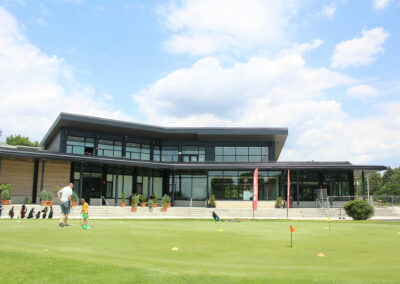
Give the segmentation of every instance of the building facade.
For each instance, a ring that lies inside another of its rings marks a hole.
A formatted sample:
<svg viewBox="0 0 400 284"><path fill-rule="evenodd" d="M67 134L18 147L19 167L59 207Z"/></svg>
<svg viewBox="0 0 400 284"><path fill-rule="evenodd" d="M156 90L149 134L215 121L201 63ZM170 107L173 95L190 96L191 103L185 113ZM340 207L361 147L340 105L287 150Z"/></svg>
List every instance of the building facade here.
<svg viewBox="0 0 400 284"><path fill-rule="evenodd" d="M9 183L13 185L13 195L16 200L28 197L34 202L38 202L38 194L43 188L54 192L69 182L74 182L76 193L93 204L117 204L123 192L127 197L132 193L140 193L148 197L154 193L160 197L165 194L170 195L175 206L206 206L206 202L214 193L218 204L236 207L250 206L253 194L253 170L259 168L259 201L267 207L272 207L278 197L286 198L288 177L290 170L291 200L293 207L314 207L319 189L326 188L328 196L353 196L357 192L366 194L364 181L359 189L355 188L355 176L361 177L365 181L365 173L387 169L383 166L368 166L354 165L348 162L277 162L288 134L288 128L167 128L85 116L61 113L42 140L40 148L22 147L0 147L0 183Z"/></svg>

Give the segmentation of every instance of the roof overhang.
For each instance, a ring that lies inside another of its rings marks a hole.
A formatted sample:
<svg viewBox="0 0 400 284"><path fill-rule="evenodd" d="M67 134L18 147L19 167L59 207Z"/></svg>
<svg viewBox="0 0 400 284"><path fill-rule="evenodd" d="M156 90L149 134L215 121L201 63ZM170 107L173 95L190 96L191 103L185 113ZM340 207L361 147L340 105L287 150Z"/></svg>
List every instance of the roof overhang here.
<svg viewBox="0 0 400 284"><path fill-rule="evenodd" d="M288 135L288 128L254 128L248 127L244 128L236 127L204 127L200 128L170 127L164 127L135 123L102 118L64 113L61 112L42 140L40 146L46 148L49 143L54 139L61 127L65 127L76 128L85 130L98 131L113 133L124 135L132 135L155 138L156 139L186 139L209 142L213 141L224 142L236 141L241 142L259 142L270 141L274 143L275 151L275 161L279 157Z"/></svg>

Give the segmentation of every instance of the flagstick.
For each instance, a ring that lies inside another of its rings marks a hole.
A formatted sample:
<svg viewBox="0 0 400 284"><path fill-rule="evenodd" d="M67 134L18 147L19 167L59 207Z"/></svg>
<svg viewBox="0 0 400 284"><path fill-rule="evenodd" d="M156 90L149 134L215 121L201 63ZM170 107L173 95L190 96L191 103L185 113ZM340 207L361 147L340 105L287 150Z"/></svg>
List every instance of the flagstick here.
<svg viewBox="0 0 400 284"><path fill-rule="evenodd" d="M291 248L293 248L292 241L292 231L291 234Z"/></svg>

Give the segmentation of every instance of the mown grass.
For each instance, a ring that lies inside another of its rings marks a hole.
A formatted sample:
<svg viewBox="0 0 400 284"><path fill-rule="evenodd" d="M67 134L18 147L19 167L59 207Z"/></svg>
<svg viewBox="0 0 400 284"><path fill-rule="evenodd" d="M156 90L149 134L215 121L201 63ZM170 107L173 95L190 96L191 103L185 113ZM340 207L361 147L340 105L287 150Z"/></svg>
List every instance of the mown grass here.
<svg viewBox="0 0 400 284"><path fill-rule="evenodd" d="M108 283L112 282L125 283L286 283L337 283L382 282L395 283L400 281L400 222L332 222L331 231L326 230L328 223L319 221L264 221L222 222L187 220L143 220L139 221L113 220L90 220L91 229L85 231L80 228L78 220L72 220L72 226L67 228L59 228L56 220L4 220L0 221L0 283ZM290 248L290 236L289 223L297 230L293 235L293 248ZM179 251L172 251L171 247L178 247ZM323 253L326 257L318 257L317 253Z"/></svg>

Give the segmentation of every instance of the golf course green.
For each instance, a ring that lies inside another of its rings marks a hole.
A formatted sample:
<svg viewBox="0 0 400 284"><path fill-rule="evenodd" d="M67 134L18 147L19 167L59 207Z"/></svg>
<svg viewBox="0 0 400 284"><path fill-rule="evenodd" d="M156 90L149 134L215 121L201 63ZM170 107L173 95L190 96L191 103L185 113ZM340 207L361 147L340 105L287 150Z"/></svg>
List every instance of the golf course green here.
<svg viewBox="0 0 400 284"><path fill-rule="evenodd" d="M400 222L346 221L333 221L329 230L328 222L318 221L264 221L216 222L208 220L89 220L90 230L81 230L79 220L71 220L71 227L59 228L57 220L35 220L1 219L0 224L0 283L210 283L376 283L400 283ZM290 247L290 224L296 229L293 235L293 248Z"/></svg>

